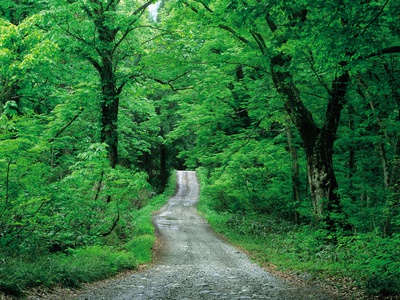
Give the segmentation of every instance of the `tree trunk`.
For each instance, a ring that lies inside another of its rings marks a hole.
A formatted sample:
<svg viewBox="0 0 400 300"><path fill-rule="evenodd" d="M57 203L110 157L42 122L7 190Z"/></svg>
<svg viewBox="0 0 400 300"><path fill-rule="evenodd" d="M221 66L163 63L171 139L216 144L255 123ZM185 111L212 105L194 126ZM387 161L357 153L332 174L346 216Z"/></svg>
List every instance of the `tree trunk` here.
<svg viewBox="0 0 400 300"><path fill-rule="evenodd" d="M167 169L167 152L166 147L164 143L161 143L160 148L160 171L159 176L162 190L163 192L165 188L167 183L168 178ZM160 134L163 138L164 136L164 131L162 125L161 128Z"/></svg>
<svg viewBox="0 0 400 300"><path fill-rule="evenodd" d="M292 181L293 199L295 208L297 207L300 202L301 197L300 186L300 176L298 160L297 149L294 147L291 126L289 118L286 122L286 130L287 140L288 146L292 161ZM298 213L295 209L294 214L294 215L295 223L299 222L298 221Z"/></svg>
<svg viewBox="0 0 400 300"><path fill-rule="evenodd" d="M116 31L108 28L104 23L106 17L101 14L95 22L101 43L99 50L101 57L101 65L95 65L99 72L102 91L101 114L101 143L105 142L108 146L108 157L111 167L114 169L118 162L118 126L119 96L120 92L117 87L117 77L115 73L114 60L114 44Z"/></svg>
<svg viewBox="0 0 400 300"><path fill-rule="evenodd" d="M336 212L340 212L340 201L337 193L338 185L333 168L332 153L332 147L328 146L327 138L322 131L312 140L307 140L303 141L306 149L307 167L307 172L314 213L317 220L329 218L325 213ZM335 224L330 224L328 225L332 226Z"/></svg>
<svg viewBox="0 0 400 300"><path fill-rule="evenodd" d="M354 204L356 201L356 197L354 193L352 192L354 188L353 183L353 176L356 170L355 157L355 147L351 144L350 144L348 152L349 152L348 157L348 161L347 168L348 172L346 178L349 184L349 188L351 200L352 200ZM349 128L352 133L355 129L354 115L355 115L354 107L350 106L348 112L349 110L349 117L348 115L349 123Z"/></svg>
<svg viewBox="0 0 400 300"><path fill-rule="evenodd" d="M400 200L400 137L397 137L396 147L395 152L395 156L393 160L392 172L390 180L390 186L392 191L398 200L399 198Z"/></svg>
<svg viewBox="0 0 400 300"><path fill-rule="evenodd" d="M103 100L101 104L101 143L105 142L108 147L108 158L110 162L111 167L114 169L118 162L118 131L117 133L118 125L118 118L119 98L117 95L112 97L103 94Z"/></svg>
<svg viewBox="0 0 400 300"><path fill-rule="evenodd" d="M347 227L346 219L339 221L338 215L342 213L339 196L337 193L338 186L333 167L333 147L340 119L340 115L345 101L345 97L350 78L348 72L344 68L347 62L341 62L340 65L342 73L336 76L329 91L329 96L324 123L322 127L318 127L313 118L312 114L304 104L300 96L300 92L294 82L289 70L292 57L283 52L279 52L271 59L270 66L273 83L277 91L285 97L285 108L290 118L300 134L306 154L307 162L307 170L314 213L317 220L325 220L330 230L336 230L340 227ZM272 33L276 32L278 28L267 12L266 21ZM303 23L306 20L307 10L303 10L296 13L299 17L297 22ZM283 46L286 42L285 38L280 41ZM292 22L292 26L296 26L296 22ZM337 215L332 220L331 216Z"/></svg>
<svg viewBox="0 0 400 300"><path fill-rule="evenodd" d="M113 169L118 163L118 117L120 94L126 82L121 83L117 87L117 75L116 73L118 61L116 57L121 44L127 37L134 28L133 26L139 18L153 1L151 0L143 4L130 14L128 23L122 22L122 14L119 14L118 7L121 1L110 0L110 1L91 0L86 3L82 3L82 9L93 22L95 27L95 32L92 38L85 40L78 34L66 28L67 33L73 36L86 45L91 45L96 52L94 57L88 56L86 57L99 73L102 92L101 109L101 133L100 140L108 145L108 158ZM120 27L119 23L124 24L125 29ZM119 17L116 21L116 13ZM120 59L125 59L121 56Z"/></svg>
<svg viewBox="0 0 400 300"><path fill-rule="evenodd" d="M386 155L386 151L383 143L382 143L378 145L378 149L380 154L382 168L383 184L384 187L386 191L389 189L390 183L389 168L388 161Z"/></svg>

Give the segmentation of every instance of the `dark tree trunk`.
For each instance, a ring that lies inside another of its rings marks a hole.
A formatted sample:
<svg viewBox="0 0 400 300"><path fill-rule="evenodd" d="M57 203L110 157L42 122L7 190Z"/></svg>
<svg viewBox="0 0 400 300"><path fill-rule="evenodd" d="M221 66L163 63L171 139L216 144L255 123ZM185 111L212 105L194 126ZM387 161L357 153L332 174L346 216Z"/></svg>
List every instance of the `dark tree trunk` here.
<svg viewBox="0 0 400 300"><path fill-rule="evenodd" d="M346 178L349 183L349 189L351 192L354 188L353 183L353 176L356 171L355 152L355 147L351 144L349 147L348 162L347 166L348 172ZM355 129L355 124L354 120L355 112L354 107L350 106L349 107L349 117L348 115L349 123L349 129L352 131L356 130ZM356 201L356 197L354 193L349 194L354 204Z"/></svg>
<svg viewBox="0 0 400 300"><path fill-rule="evenodd" d="M161 187L163 191L164 191L167 181L168 177L167 179L167 152L166 147L163 142L160 146L160 174L159 179L160 177ZM164 136L164 131L162 127L161 128L161 133L160 131L161 136Z"/></svg>
<svg viewBox="0 0 400 300"><path fill-rule="evenodd" d="M280 53L271 60L271 72L274 85L278 92L285 96L285 108L290 118L300 134L306 154L307 162L307 169L310 191L314 210L314 214L317 220L325 220L329 228L333 230L340 225L330 217L330 213L342 213L339 196L337 193L338 186L333 167L333 147L345 98L347 86L349 82L349 74L346 72L334 79L330 92L326 113L325 121L322 127L318 127L313 119L311 112L306 108L300 97L300 93L293 81L291 75L287 70L290 63L291 58Z"/></svg>
<svg viewBox="0 0 400 300"><path fill-rule="evenodd" d="M387 210L388 214L385 223L385 230L384 228L386 234L390 233L393 229L392 224L392 219L399 213L400 201L400 136L398 135L396 136L395 155L393 161L390 183L391 199L387 203ZM384 66L386 71L389 76L389 83L392 89L392 95L396 102L398 108L398 112L396 120L399 122L400 120L400 93L398 89L399 85L393 73L389 67L386 63Z"/></svg>
<svg viewBox="0 0 400 300"><path fill-rule="evenodd" d="M338 185L333 168L332 155L332 147L328 146L329 141L327 141L328 137L321 131L313 140L303 140L303 143L306 150L307 166L307 173L315 217L319 220L327 218L325 212L339 212L340 208L340 204L339 197L337 193Z"/></svg>
<svg viewBox="0 0 400 300"><path fill-rule="evenodd" d="M297 207L300 202L301 198L301 194L300 185L301 187L300 178L300 174L298 160L297 150L295 146L293 144L293 139L291 127L290 120L287 120L286 125L286 130L287 140L289 152L291 156L292 162L292 181L293 199L295 208ZM296 224L298 221L298 213L295 209L294 212L294 218Z"/></svg>
<svg viewBox="0 0 400 300"><path fill-rule="evenodd" d="M100 138L102 143L105 142L108 147L108 157L111 167L114 169L118 162L118 124L119 98L120 91L117 87L117 81L114 64L114 46L116 31L108 28L104 23L106 18L101 14L95 22L101 43L99 50L101 57L101 65L95 65L95 66L99 72L102 91L101 114L101 134Z"/></svg>
<svg viewBox="0 0 400 300"><path fill-rule="evenodd" d="M114 88L108 84L110 86L103 87L103 97L101 105L101 143L105 142L108 147L108 158L110 162L111 167L114 169L118 162L118 131L117 133L118 125L119 96L119 95L115 93L109 93L109 88Z"/></svg>

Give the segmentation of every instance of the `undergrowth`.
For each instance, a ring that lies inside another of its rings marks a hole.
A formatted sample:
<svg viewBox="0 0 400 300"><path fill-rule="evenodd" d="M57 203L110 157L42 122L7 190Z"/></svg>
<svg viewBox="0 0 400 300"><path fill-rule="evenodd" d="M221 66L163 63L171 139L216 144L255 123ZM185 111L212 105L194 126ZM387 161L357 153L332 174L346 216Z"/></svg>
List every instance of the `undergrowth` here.
<svg viewBox="0 0 400 300"><path fill-rule="evenodd" d="M152 248L156 239L152 222L153 213L158 210L174 192L176 181L174 172L164 193L151 199L147 205L133 213L134 225L131 231L131 236L122 241L115 236L107 237L100 244L74 249L69 249L55 253L50 253L38 256L34 254L14 257L8 256L1 257L0 264L0 292L21 297L27 289L39 286L50 287L57 285L74 288L78 287L83 283L104 279L114 275L124 270L134 270L141 264L149 263L152 259Z"/></svg>
<svg viewBox="0 0 400 300"><path fill-rule="evenodd" d="M382 237L375 233L355 234L351 236L338 236L334 243L331 239L331 235L328 231L308 225L294 225L286 221L263 214L218 212L212 209L212 199L202 194L200 198L199 210L215 230L225 236L229 241L247 251L255 261L264 266L272 266L285 273L294 274L309 281L316 280L328 282L342 292L344 298L375 297L394 299L399 299L400 291L400 235L394 235L390 237ZM203 191L205 187L205 180L200 179ZM352 294L356 289L364 296Z"/></svg>

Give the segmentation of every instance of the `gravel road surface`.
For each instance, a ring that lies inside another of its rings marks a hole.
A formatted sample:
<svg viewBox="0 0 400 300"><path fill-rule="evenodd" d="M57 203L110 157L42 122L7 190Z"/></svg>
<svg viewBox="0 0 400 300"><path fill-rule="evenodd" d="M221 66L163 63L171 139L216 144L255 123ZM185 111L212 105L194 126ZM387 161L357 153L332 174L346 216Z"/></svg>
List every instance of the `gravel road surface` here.
<svg viewBox="0 0 400 300"><path fill-rule="evenodd" d="M219 238L196 212L196 208L199 192L199 186L195 172L189 171L179 171L177 175L178 183L177 192L168 202L155 217L155 224L159 231L165 244L162 255L158 263L148 270L131 274L125 277L112 280L100 285L89 286L72 299L85 299L89 300L156 299L272 299L335 299L314 288L292 286L282 280L274 277L248 259L246 255Z"/></svg>

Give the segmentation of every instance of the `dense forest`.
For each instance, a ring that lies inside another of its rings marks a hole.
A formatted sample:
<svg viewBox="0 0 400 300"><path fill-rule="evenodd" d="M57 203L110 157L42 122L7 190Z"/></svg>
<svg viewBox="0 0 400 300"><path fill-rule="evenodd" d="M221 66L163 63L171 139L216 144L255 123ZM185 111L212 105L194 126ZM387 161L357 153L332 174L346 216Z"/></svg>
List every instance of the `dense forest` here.
<svg viewBox="0 0 400 300"><path fill-rule="evenodd" d="M158 11L154 14L154 1L90 0L1 0L0 6L0 211L0 290L20 294L27 286L60 284L73 286L79 284L65 274L62 280L25 276L34 263L41 273L49 260L70 261L74 256L78 263L93 256L114 260L111 273L133 267L129 261L145 239L151 245L151 226L140 224L141 214L165 188L173 169L197 170L202 187L201 211L217 220L222 231L233 230L263 243L268 236L280 236L288 243L275 246L293 248L290 260L325 263L332 267L324 273L348 277L368 294L386 296L400 294L400 4L393 0L287 0L168 0L157 2ZM67 272L62 265L58 273Z"/></svg>

